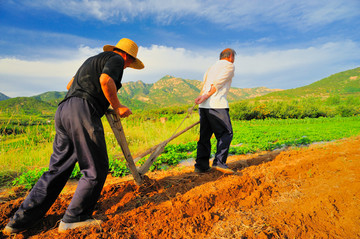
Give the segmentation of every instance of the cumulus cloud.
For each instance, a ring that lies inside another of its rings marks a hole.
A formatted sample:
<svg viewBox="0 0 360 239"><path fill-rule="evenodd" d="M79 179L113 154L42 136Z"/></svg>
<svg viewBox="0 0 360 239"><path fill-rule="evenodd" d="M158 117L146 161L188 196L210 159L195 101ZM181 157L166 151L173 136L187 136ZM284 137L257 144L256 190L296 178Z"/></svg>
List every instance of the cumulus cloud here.
<svg viewBox="0 0 360 239"><path fill-rule="evenodd" d="M304 86L313 82L319 80L337 72L354 68L359 66L360 57L357 53L360 49L360 44L349 40L338 42L330 42L311 47L280 50L266 50L252 55L250 54L240 56L236 64L237 68L237 75L242 81L243 87L249 87L266 86L272 88L279 88L286 89Z"/></svg>
<svg viewBox="0 0 360 239"><path fill-rule="evenodd" d="M1 87L0 92L12 97L21 96L30 96L42 93L48 91L62 91L66 90L66 85L86 58L101 51L100 47L96 49L86 46L81 46L77 49L73 50L68 50L65 54L63 50L47 48L41 50L52 52L51 58L44 58L33 60L25 59L21 59L13 57L6 57L0 58L0 83ZM57 57L61 55L63 57Z"/></svg>
<svg viewBox="0 0 360 239"><path fill-rule="evenodd" d="M131 77L143 76L150 75L156 75L159 77L169 74L177 75L184 78L191 77L191 75L198 75L199 72L203 72L206 68L208 66L215 60L218 53L213 55L209 52L198 52L187 50L183 48L175 48L163 46L153 45L151 47L145 48L141 47L139 50L139 56L145 65L145 69L140 71L131 71ZM144 80L146 81L146 77Z"/></svg>
<svg viewBox="0 0 360 239"><path fill-rule="evenodd" d="M356 67L360 60L360 56L356 53L360 51L360 46L352 41L343 41L341 42L330 42L310 47L278 50L274 49L254 49L253 53L248 49L244 51L237 49L238 54L235 63L236 68L233 86L243 88L266 86L272 88L288 89L306 85L334 73ZM102 48L93 48L82 46L72 52L72 57L65 59L47 59L32 61L13 58L6 58L0 59L0 83L2 87L0 92L8 94L12 97L19 96L27 96L42 93L46 91L64 91L67 83L75 73L78 68L87 57L102 51ZM145 64L144 70L125 69L123 82L140 80L146 83L153 83L168 74L181 78L201 80L204 73L210 65L218 59L219 52L211 51L194 51L181 48L175 48L156 45L149 47L140 47L138 56Z"/></svg>
<svg viewBox="0 0 360 239"><path fill-rule="evenodd" d="M23 60L15 58L4 58L0 59L0 73L8 75L16 75L22 77L46 77L50 78L55 76L60 77L65 77L69 78L73 73L72 72L76 71L84 59L84 58L92 55L96 52L100 52L100 49L92 49L86 46L82 46L74 52L72 52L72 58L65 60L64 58L60 59L56 58L51 58L32 61L30 60ZM50 49L47 50L50 51Z"/></svg>

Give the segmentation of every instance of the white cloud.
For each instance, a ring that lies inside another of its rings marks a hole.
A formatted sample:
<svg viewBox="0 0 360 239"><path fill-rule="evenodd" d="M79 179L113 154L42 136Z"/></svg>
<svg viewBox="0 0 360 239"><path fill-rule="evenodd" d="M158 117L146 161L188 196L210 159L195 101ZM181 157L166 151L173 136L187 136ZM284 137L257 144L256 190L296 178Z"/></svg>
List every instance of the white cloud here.
<svg viewBox="0 0 360 239"><path fill-rule="evenodd" d="M139 57L143 61L145 65L145 69L140 71L135 71L140 73L142 75L146 75L163 74L159 76L162 76L169 74L183 74L203 72L209 64L213 62L217 55L210 55L210 53L195 52L181 48L174 48L154 45L149 48L139 48Z"/></svg>
<svg viewBox="0 0 360 239"><path fill-rule="evenodd" d="M170 24L177 20L191 19L190 22L197 18L206 19L211 22L221 24L228 27L245 28L249 28L263 24L270 24L274 23L297 28L312 28L334 22L339 20L348 19L358 15L360 4L359 0L319 0L315 1L311 0L296 1L280 0L255 0L251 1L245 0L225 0L221 1L215 0L145 0L141 1L121 0L43 0L33 1L27 0L20 3L27 7L48 8L66 15L83 19L88 19L95 18L102 21L106 21L114 23L120 21L124 22L131 21L149 17L156 20L159 24Z"/></svg>
<svg viewBox="0 0 360 239"><path fill-rule="evenodd" d="M57 58L43 59L34 61L26 60L22 60L14 58L4 58L0 59L0 73L7 75L15 75L21 77L46 77L51 78L55 76L58 77L64 77L71 78L74 73L81 64L83 60L87 57L92 55L101 50L99 49L92 49L85 46L81 46L75 53L70 51L68 56L69 58L71 53L72 60L59 59ZM49 48L48 51L52 51Z"/></svg>
<svg viewBox="0 0 360 239"><path fill-rule="evenodd" d="M281 50L265 50L260 53L239 56L236 65L237 72L236 76L242 84L242 87L249 87L266 86L272 88L280 88L285 89L298 87L307 85L337 72L350 69L354 67L358 67L360 62L360 56L356 53L360 51L360 45L352 41L346 41L339 42L329 42L321 45L304 48Z"/></svg>
<svg viewBox="0 0 360 239"><path fill-rule="evenodd" d="M250 49L243 50L237 48L237 55L235 63L236 68L233 86L243 88L265 86L272 88L278 88L287 89L306 85L337 72L359 66L360 56L356 53L360 52L360 45L351 41L331 42L311 47L281 50L267 49L254 49L252 54ZM19 96L27 96L42 93L46 91L64 91L67 83L76 72L78 68L87 57L102 51L102 48L91 48L83 46L72 52L72 57L68 56L68 60L62 59L48 59L33 61L10 58L0 59L0 78L1 92L12 97ZM191 51L186 49L154 45L148 48L140 47L138 56L145 64L144 70L125 69L123 82L140 80L147 83L153 83L168 74L182 78L202 80L202 76L209 66L218 59L219 51Z"/></svg>
<svg viewBox="0 0 360 239"><path fill-rule="evenodd" d="M14 58L4 58L0 59L0 82L1 88L0 92L4 93L11 97L18 96L27 96L45 92L46 91L64 91L67 83L76 72L78 68L86 58L102 51L102 48L91 48L83 46L76 50L70 51L67 57L46 59L33 61ZM140 80L147 83L153 83L168 74L180 77L200 80L204 70L217 58L213 56L208 58L200 53L193 52L180 48L172 48L154 45L149 48L140 47L139 52L139 57L145 64L145 70L126 69L123 78L124 82ZM14 84L7 79L12 79L20 84ZM53 52L55 56L61 53ZM21 90L22 86L26 87ZM52 51L57 51L53 48Z"/></svg>
<svg viewBox="0 0 360 239"><path fill-rule="evenodd" d="M7 33L1 36L0 45L0 58L15 58L25 60L31 59L33 61L47 57L51 59L60 59L73 58L74 56L73 48L78 47L83 52L90 48L84 45L97 45L99 44L98 40L94 40L80 36L71 34L45 31L19 28L6 26L0 26L0 32ZM80 55L77 51L74 55Z"/></svg>
<svg viewBox="0 0 360 239"><path fill-rule="evenodd" d="M62 50L51 49L47 48L46 51L50 52L51 50L55 57L51 58L32 60L14 58L0 58L0 92L12 97L21 96L30 96L42 93L48 91L66 91L66 85L86 58L100 51L102 49L93 49L86 46L82 46L76 50L72 51L68 50L65 54ZM60 55L64 56L62 58L56 57Z"/></svg>

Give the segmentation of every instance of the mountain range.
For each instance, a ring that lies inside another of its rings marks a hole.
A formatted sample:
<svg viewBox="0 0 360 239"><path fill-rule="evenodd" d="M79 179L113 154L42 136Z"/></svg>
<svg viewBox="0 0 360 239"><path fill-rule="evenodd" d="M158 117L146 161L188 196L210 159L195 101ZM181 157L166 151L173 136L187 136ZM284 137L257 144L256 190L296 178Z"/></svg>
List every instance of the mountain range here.
<svg viewBox="0 0 360 239"><path fill-rule="evenodd" d="M122 87L119 91L119 98L122 104L126 105L132 109L151 109L165 107L187 105L193 104L194 100L199 94L202 82L197 80L191 80L179 78L168 75L152 84L148 84L141 81L124 83ZM240 88L231 88L228 97L229 102L234 102L254 98L257 100L281 100L311 97L320 97L325 98L334 95L346 96L353 95L360 96L360 67L335 74L305 86L287 90L273 89L269 89L265 87L249 88L242 89ZM57 105L65 96L66 92L58 92L54 91L45 93L31 97L22 97L10 98L5 95L0 93L0 112L9 113L23 113L44 114L55 111Z"/></svg>
<svg viewBox="0 0 360 239"><path fill-rule="evenodd" d="M168 75L151 84L148 84L141 81L123 83L118 95L121 103L133 109L150 109L184 105L189 104L193 104L194 100L199 94L202 82L197 80L191 80L173 77ZM17 111L21 110L18 108L26 108L28 112L29 107L25 106L29 103L32 107L40 102L44 102L56 109L57 104L63 99L67 92L50 91L31 97L22 97L10 98L4 95L4 100L0 102L0 110L3 112L7 112L17 106ZM259 87L255 88L231 88L228 95L229 102L256 97L276 91L282 91L278 89L271 89L264 87ZM36 104L32 99L36 99ZM19 104L19 99L22 102Z"/></svg>
<svg viewBox="0 0 360 239"><path fill-rule="evenodd" d="M9 99L11 97L9 97L4 94L0 92L0 101Z"/></svg>
<svg viewBox="0 0 360 239"><path fill-rule="evenodd" d="M162 78L155 83L151 84L147 84L140 81L124 83L122 87L119 91L119 97L121 102L132 108L149 108L175 106L185 105L194 103L194 99L199 95L202 86L202 82L197 80L192 80L179 78L168 75ZM249 88L236 88L232 87L228 94L228 100L231 102L252 98L274 92L283 90L277 89L270 89L265 87Z"/></svg>

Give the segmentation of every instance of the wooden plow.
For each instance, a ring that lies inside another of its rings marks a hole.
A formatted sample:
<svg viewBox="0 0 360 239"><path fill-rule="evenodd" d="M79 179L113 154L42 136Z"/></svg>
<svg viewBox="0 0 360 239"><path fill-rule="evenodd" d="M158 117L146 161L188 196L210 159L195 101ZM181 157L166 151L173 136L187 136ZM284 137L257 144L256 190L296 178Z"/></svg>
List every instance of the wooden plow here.
<svg viewBox="0 0 360 239"><path fill-rule="evenodd" d="M156 159L163 151L165 147L170 141L184 133L196 125L200 123L200 121L196 122L177 133L174 133L171 137L164 141L150 148L144 152L140 154L134 159L130 151L128 146L123 128L121 123L120 116L116 114L113 110L109 109L106 113L106 116L109 123L126 160L126 164L134 178L136 184L140 185L143 181L143 177L148 170ZM135 163L139 161L142 158L148 155L150 154L149 158L145 162L144 164L139 167L136 167ZM195 105L189 110L188 114L180 124L181 125L184 121L191 113Z"/></svg>

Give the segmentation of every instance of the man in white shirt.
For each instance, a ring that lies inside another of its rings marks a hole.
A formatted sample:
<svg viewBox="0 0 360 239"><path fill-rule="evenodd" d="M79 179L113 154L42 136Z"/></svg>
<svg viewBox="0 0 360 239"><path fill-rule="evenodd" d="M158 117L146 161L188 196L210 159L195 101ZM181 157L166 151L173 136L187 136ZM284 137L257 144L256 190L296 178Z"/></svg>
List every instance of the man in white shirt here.
<svg viewBox="0 0 360 239"><path fill-rule="evenodd" d="M210 140L213 133L214 133L217 140L217 149L213 163L212 168L220 171L224 173L235 173L227 166L226 162L233 133L231 122L229 115L229 105L227 99L227 95L231 86L232 79L234 75L234 62L236 53L233 49L227 48L220 53L220 59L213 65L212 65L204 75L204 84L199 96L195 99L195 103L199 104L200 124L200 138L197 145L197 154L195 166L195 172L203 173L210 171L209 161L211 152L211 145Z"/></svg>

